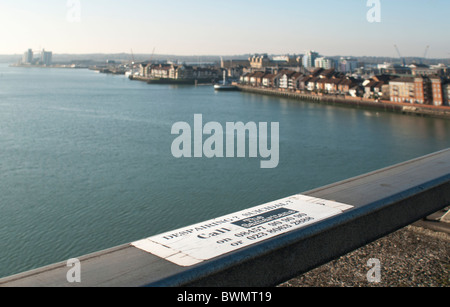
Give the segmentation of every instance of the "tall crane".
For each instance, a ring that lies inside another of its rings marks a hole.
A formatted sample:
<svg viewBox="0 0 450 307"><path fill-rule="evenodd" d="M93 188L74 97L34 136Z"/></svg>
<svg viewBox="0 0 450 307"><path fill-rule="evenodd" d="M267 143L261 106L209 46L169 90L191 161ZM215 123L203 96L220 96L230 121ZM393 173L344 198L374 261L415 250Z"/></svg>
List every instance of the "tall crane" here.
<svg viewBox="0 0 450 307"><path fill-rule="evenodd" d="M155 48L154 46L151 57L149 62L150 62L151 65L154 55L156 46Z"/></svg>
<svg viewBox="0 0 450 307"><path fill-rule="evenodd" d="M423 64L423 60L425 60L427 56L429 48L431 47L429 46L427 46L424 53L422 61Z"/></svg>
<svg viewBox="0 0 450 307"><path fill-rule="evenodd" d="M426 59L428 52L428 51L430 47L431 46L427 46L425 52L424 53L424 57L422 58Z"/></svg>
<svg viewBox="0 0 450 307"><path fill-rule="evenodd" d="M135 63L135 59L134 54L132 49L131 49L132 63L130 64L134 65Z"/></svg>
<svg viewBox="0 0 450 307"><path fill-rule="evenodd" d="M397 45L394 45L395 48L401 60L402 60L403 66L407 66L406 65L405 57L404 59L401 54Z"/></svg>

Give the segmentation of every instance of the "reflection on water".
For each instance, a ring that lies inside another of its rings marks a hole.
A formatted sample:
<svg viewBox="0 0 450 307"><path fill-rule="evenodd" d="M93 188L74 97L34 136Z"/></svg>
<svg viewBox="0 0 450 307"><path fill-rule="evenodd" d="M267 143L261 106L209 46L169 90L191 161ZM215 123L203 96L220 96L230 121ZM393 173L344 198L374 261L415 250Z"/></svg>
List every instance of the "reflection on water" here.
<svg viewBox="0 0 450 307"><path fill-rule="evenodd" d="M218 93L211 87L149 85L143 82L131 81L121 76L107 76L86 70L9 68L3 64L0 69L0 157L0 277L129 242L288 196L447 148L450 144L450 121L331 106L238 92ZM205 122L280 122L280 163L277 169L260 169L260 159L175 159L171 153L171 128L174 123L184 121L193 124L194 114L202 114Z"/></svg>

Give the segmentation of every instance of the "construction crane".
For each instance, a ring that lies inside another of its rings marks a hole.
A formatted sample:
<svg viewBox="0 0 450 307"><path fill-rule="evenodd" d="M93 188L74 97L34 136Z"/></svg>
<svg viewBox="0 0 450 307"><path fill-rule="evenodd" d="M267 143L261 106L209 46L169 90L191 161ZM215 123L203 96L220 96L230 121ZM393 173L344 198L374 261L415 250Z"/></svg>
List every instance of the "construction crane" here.
<svg viewBox="0 0 450 307"><path fill-rule="evenodd" d="M152 54L150 58L150 61L149 61L151 65L154 55L156 46L155 48L153 48Z"/></svg>
<svg viewBox="0 0 450 307"><path fill-rule="evenodd" d="M130 64L134 65L135 63L135 59L134 54L132 49L131 49L132 63Z"/></svg>
<svg viewBox="0 0 450 307"><path fill-rule="evenodd" d="M425 60L427 56L429 48L431 47L429 46L427 46L425 50L424 55L422 59L422 64L423 62L423 60Z"/></svg>
<svg viewBox="0 0 450 307"><path fill-rule="evenodd" d="M425 52L424 53L424 57L422 58L426 59L428 52L428 51L430 47L431 46L427 46Z"/></svg>
<svg viewBox="0 0 450 307"><path fill-rule="evenodd" d="M406 65L405 57L404 59L401 54L397 45L394 45L395 48L401 60L402 60L403 66L407 66Z"/></svg>

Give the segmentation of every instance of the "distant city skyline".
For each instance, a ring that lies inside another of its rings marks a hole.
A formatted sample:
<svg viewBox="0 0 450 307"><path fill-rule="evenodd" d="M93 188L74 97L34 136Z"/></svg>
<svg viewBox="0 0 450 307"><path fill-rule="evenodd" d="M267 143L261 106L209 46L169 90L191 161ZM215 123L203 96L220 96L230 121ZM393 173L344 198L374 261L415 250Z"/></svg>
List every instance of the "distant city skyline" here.
<svg viewBox="0 0 450 307"><path fill-rule="evenodd" d="M117 1L95 0L42 0L38 1L24 0L1 0L0 5L0 54L22 54L27 48L52 50L54 54L122 53L151 54L154 49L156 54L189 55L236 55L258 53L281 54L298 54L313 50L325 56L345 55L350 56L372 56L399 57L394 45L397 45L403 57L421 57L426 53L428 58L450 58L450 41L448 37L450 2L446 0L425 0L394 1L380 0L380 22L370 22L367 17L370 9L368 0L348 0L344 1L320 0L313 1L295 0L266 1L262 0L230 1L184 0L154 1L150 0Z"/></svg>

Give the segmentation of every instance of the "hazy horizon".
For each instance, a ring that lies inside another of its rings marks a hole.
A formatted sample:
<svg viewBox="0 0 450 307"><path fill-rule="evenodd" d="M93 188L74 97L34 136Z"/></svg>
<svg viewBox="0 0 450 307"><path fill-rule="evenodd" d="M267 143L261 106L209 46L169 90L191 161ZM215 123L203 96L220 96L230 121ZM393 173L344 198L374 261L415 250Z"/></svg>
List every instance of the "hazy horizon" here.
<svg viewBox="0 0 450 307"><path fill-rule="evenodd" d="M266 54L270 56L297 55L301 55L305 52L290 53L286 53L280 52L281 53L259 52L248 52L250 53L230 54L190 54L162 53L158 54L158 53L153 54L155 57L160 56L168 56L191 57L234 57L232 56L241 57L250 55L261 54ZM133 55L129 52L100 52L78 53L57 53L53 52L53 56L78 56L101 55ZM372 55L332 54L324 54L319 52L320 55L328 57L352 57L359 58L363 57L374 58L400 58L394 55L390 56ZM0 54L0 56L23 56L23 54L28 48L21 52L9 54ZM427 59L449 59L450 61L450 56L444 57L433 57L427 56ZM151 53L134 53L134 56L151 56ZM406 56L403 58L421 58L421 56ZM33 51L37 52L40 50L36 49ZM51 51L53 50L45 49L47 51ZM45 48L41 48L41 50Z"/></svg>
<svg viewBox="0 0 450 307"><path fill-rule="evenodd" d="M379 22L370 22L367 16L373 8L367 0L332 1L328 0L307 1L301 0L281 0L275 3L267 0L228 1L224 2L201 0L184 1L178 0L161 1L143 0L124 1L88 0L1 0L0 5L0 36L2 40L0 55L19 55L29 48L51 50L55 54L130 54L130 49L136 54L157 54L184 56L228 56L258 53L279 54L301 54L312 49L325 56L386 57L395 58L399 56L393 45L397 45L403 57L423 57L428 45L427 58L445 59L450 57L450 43L447 32L450 23L446 15L450 8L450 2L445 0L380 1Z"/></svg>

